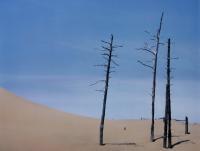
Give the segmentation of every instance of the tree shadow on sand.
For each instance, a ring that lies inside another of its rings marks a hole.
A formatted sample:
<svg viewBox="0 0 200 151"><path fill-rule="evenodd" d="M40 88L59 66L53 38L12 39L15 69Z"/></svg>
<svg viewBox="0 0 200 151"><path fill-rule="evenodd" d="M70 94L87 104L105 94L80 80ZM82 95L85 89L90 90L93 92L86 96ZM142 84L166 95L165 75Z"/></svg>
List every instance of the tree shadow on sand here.
<svg viewBox="0 0 200 151"><path fill-rule="evenodd" d="M155 137L154 142L158 140L163 138L163 136L161 136L156 138Z"/></svg>
<svg viewBox="0 0 200 151"><path fill-rule="evenodd" d="M136 143L105 143L105 145L136 145Z"/></svg>
<svg viewBox="0 0 200 151"><path fill-rule="evenodd" d="M163 138L163 136L161 136L156 138L155 137L154 142L158 140ZM175 136L177 135L173 136L171 137L181 137L179 136Z"/></svg>
<svg viewBox="0 0 200 151"><path fill-rule="evenodd" d="M175 146L185 142L191 141L189 140L181 140L183 141L179 141L173 144L172 143L172 148L175 147Z"/></svg>

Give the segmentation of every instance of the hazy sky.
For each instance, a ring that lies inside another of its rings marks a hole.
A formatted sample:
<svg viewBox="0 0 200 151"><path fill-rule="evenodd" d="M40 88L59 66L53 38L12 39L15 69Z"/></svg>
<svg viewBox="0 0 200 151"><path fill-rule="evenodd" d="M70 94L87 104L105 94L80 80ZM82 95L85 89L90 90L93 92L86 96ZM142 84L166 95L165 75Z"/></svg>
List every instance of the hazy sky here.
<svg viewBox="0 0 200 151"><path fill-rule="evenodd" d="M187 114L191 120L200 122L200 113L199 109L200 105L200 74L199 23L200 17L198 0L170 0L166 1L160 0L76 0L0 0L0 86L9 90L32 101L36 102L69 112L96 117L100 117L102 105L103 95L93 90L103 88L103 83L93 87L88 86L95 81L104 78L102 69L93 67L93 65L101 63L103 61L97 49L101 46L101 40L109 40L111 32L114 36L114 42L124 46L116 51L120 58L116 60L120 65L112 76L108 98L107 113L107 118L131 118L150 117L151 105L151 99L150 95L152 84L152 72L144 67L137 63L137 59L148 60L152 57L145 53L139 52L136 48L143 46L145 41L152 43L149 36L143 31L147 30L154 34L158 27L161 14L164 10L163 29L161 33L161 38L162 42L166 42L169 37L172 41L172 56L179 57L179 60L173 60L172 65L175 69L172 73L174 78L172 81L172 114L173 118L183 118ZM158 80L156 100L156 117L163 117L165 96L165 86L166 46L162 46L159 53Z"/></svg>

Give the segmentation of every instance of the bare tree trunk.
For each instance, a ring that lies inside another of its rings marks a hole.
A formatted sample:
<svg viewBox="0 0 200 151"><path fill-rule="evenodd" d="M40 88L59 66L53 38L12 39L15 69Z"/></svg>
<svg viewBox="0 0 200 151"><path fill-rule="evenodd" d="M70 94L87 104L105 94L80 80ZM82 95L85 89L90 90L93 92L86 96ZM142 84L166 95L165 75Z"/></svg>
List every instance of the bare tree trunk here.
<svg viewBox="0 0 200 151"><path fill-rule="evenodd" d="M155 59L156 64L155 62L154 66L153 79L152 97L152 116L151 131L151 140L153 143L154 139L154 123L155 109L155 96L156 82L156 72L157 60L157 56Z"/></svg>
<svg viewBox="0 0 200 151"><path fill-rule="evenodd" d="M171 105L170 92L170 85L167 87L169 87L168 94L169 96L168 101L168 105L169 107L168 108L169 112L168 115L169 113L168 117L169 115L168 120L168 148L172 148L172 144L171 137L172 139L171 134Z"/></svg>
<svg viewBox="0 0 200 151"><path fill-rule="evenodd" d="M167 129L168 123L168 116L167 118L168 114L167 112L168 106L168 90L167 92L168 89L166 84L166 100L165 109L164 124L164 130L163 143L163 147L166 148L167 148L167 135L168 133L167 131L168 127Z"/></svg>
<svg viewBox="0 0 200 151"><path fill-rule="evenodd" d="M166 99L165 116L164 130L163 147L166 148L166 147L170 148L172 147L171 134L171 105L170 88L170 58L171 60L170 55L170 39L168 39L168 44L167 61L167 76L166 93ZM165 144L169 143L168 144L168 145Z"/></svg>
<svg viewBox="0 0 200 151"><path fill-rule="evenodd" d="M119 66L114 60L113 58L119 57L115 54L113 54L114 49L121 47L123 46L117 45L113 45L113 36L111 33L111 38L109 42L101 40L105 45L101 46L102 49L99 50L104 53L101 54L106 63L96 65L94 66L99 66L104 68L105 74L106 72L105 79L103 80L99 80L95 82L96 83L89 85L91 86L96 84L100 82L105 82L105 86L103 90L96 90L104 93L103 102L102 112L100 124L99 131L99 145L104 145L103 139L104 129L105 114L106 110L106 106L108 91L109 86L110 74L116 71L113 71L113 68L115 68L115 66Z"/></svg>
<svg viewBox="0 0 200 151"><path fill-rule="evenodd" d="M164 13L162 13L158 30L157 31L156 35L152 35L147 31L145 32L149 34L153 37L150 39L155 41L155 46L148 47L148 44L146 43L145 47L137 49L140 50L141 50L151 54L152 56L153 54L153 64L151 65L145 63L139 60L137 61L141 64L146 67L151 68L149 69L153 70L153 78L152 82L153 80L152 87L152 100L151 100L152 102L151 107L152 105L151 116L152 116L151 119L151 124L150 141L153 142L154 140L154 125L155 121L154 123L155 115L155 104L156 88L156 81L157 67L157 63L158 57L159 47L161 43L160 42L160 33L161 33L163 17Z"/></svg>
<svg viewBox="0 0 200 151"><path fill-rule="evenodd" d="M170 39L168 39L168 56L167 60L168 60L167 68L167 72L168 86L168 113L169 111L168 115L169 113L168 117L169 115L168 120L169 120L168 123L168 148L171 148L172 147L171 142L171 99L170 92L171 94L170 85L171 87L170 78L171 78L170 75L171 70L170 63L171 56L170 55L171 47L170 49L171 43Z"/></svg>
<svg viewBox="0 0 200 151"><path fill-rule="evenodd" d="M154 139L154 126L155 110L155 96L156 86L156 82L157 66L157 60L159 48L160 42L160 35L162 26L163 14L163 12L161 16L159 28L156 35L156 45L155 56L153 68L153 80L152 95L152 116L151 131L151 137L150 139L153 143Z"/></svg>
<svg viewBox="0 0 200 151"><path fill-rule="evenodd" d="M103 140L104 123L105 119L106 103L107 99L108 87L109 87L110 69L112 59L113 43L113 35L111 35L111 42L109 43L110 47L108 48L109 50L108 58L107 62L108 60L106 67L107 65L106 73L105 88L104 93L103 106L101 119L100 126L100 137L99 142L100 140L99 144L102 145L104 145Z"/></svg>
<svg viewBox="0 0 200 151"><path fill-rule="evenodd" d="M186 115L185 120L185 134L189 134L188 127L188 117Z"/></svg>

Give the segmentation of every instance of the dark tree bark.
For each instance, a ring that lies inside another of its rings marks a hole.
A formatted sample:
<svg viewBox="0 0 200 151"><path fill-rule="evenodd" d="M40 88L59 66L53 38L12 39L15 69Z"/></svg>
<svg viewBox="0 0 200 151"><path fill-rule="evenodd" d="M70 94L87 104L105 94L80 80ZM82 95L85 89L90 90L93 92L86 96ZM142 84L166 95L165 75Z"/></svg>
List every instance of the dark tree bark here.
<svg viewBox="0 0 200 151"><path fill-rule="evenodd" d="M111 40L109 45L110 45L108 57L107 67L106 74L105 88L104 93L103 106L101 119L100 126L100 145L101 145L105 144L103 142L103 137L104 123L105 119L106 103L107 99L108 87L109 82L110 66L112 57L113 45L113 35L111 35Z"/></svg>
<svg viewBox="0 0 200 151"><path fill-rule="evenodd" d="M170 75L171 71L169 70L171 70L170 63L171 59L170 52L171 54L170 50L171 51L170 45L171 47L171 42L169 38L168 41L168 49L167 64L167 79L168 83L167 81L168 87L168 115L169 113L168 117L169 115L168 120L168 148L171 148L172 147L171 142L171 94L170 96L171 92L170 87L171 86L170 79L171 78Z"/></svg>
<svg viewBox="0 0 200 151"><path fill-rule="evenodd" d="M156 35L156 45L155 56L153 68L153 81L152 96L152 116L151 131L151 140L153 143L154 139L154 127L155 111L155 97L156 87L156 83L157 67L157 61L159 48L160 42L160 35L162 26L163 14L163 12L161 16L159 28Z"/></svg>
<svg viewBox="0 0 200 151"><path fill-rule="evenodd" d="M114 67L119 65L114 61L113 57L114 58L118 57L117 56L116 54L113 54L113 50L114 52L116 48L123 47L118 45L113 45L113 36L111 33L111 37L109 42L101 40L103 41L100 42L102 42L107 46L102 46L102 49L100 51L104 52L101 54L105 60L105 62L104 64L96 65L97 66L103 67L105 72L105 80L100 80L90 85L94 85L100 82L105 82L104 90L96 90L104 93L103 101L103 105L101 119L100 123L99 136L99 143L100 145L104 145L103 139L104 129L105 114L106 110L106 105L108 92L109 86L109 81L111 77L110 74L116 71L113 71L113 68L116 68Z"/></svg>
<svg viewBox="0 0 200 151"><path fill-rule="evenodd" d="M137 50L141 50L146 52L152 55L153 57L153 64L151 65L149 65L141 61L137 61L144 66L152 69L153 71L153 76L152 91L152 95L151 93L152 99L151 97L152 101L152 105L151 103L152 108L151 112L152 116L151 121L151 128L150 141L154 142L154 127L155 111L155 104L156 88L156 80L157 68L157 64L159 48L160 44L163 44L161 43L160 42L160 37L162 26L163 17L164 13L162 13L160 21L159 27L157 31L156 35L152 35L148 32L146 30L146 33L150 34L152 36L151 39L151 41L152 39L155 43L156 44L150 47L145 46L144 48L140 48Z"/></svg>
<svg viewBox="0 0 200 151"><path fill-rule="evenodd" d="M185 120L185 134L189 134L188 125L188 117L186 115Z"/></svg>
<svg viewBox="0 0 200 151"><path fill-rule="evenodd" d="M170 53L170 39L168 39L168 43L167 60L167 76L166 93L166 102L165 113L164 122L165 120L164 125L164 129L163 146L165 148L170 148L172 147L171 134L171 104L170 87L170 72L171 74L170 67L170 60L171 62Z"/></svg>
<svg viewBox="0 0 200 151"><path fill-rule="evenodd" d="M169 98L168 104L170 105L168 105L169 107L168 111L169 109L169 116L168 120L169 118L168 123L168 148L172 148L172 140L171 127L171 104L170 91L170 85L168 86L169 88L168 92Z"/></svg>
<svg viewBox="0 0 200 151"><path fill-rule="evenodd" d="M163 121L164 119L164 128L163 143L163 147L166 148L167 148L167 130L168 128L167 129L168 123L168 115L167 111L168 107L168 101L167 103L168 99L168 90L167 92L168 88L167 87L169 86L166 85L166 95L165 110L165 115Z"/></svg>

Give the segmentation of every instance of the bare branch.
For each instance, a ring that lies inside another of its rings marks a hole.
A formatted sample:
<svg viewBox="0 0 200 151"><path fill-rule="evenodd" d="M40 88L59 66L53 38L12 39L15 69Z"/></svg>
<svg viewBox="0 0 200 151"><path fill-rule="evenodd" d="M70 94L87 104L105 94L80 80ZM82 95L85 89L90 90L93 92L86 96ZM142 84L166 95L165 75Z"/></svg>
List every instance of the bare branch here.
<svg viewBox="0 0 200 151"><path fill-rule="evenodd" d="M113 73L117 71L109 71L109 73Z"/></svg>
<svg viewBox="0 0 200 151"><path fill-rule="evenodd" d="M96 82L89 85L90 86L96 85L97 84L101 82L105 82L105 80L100 80L96 81Z"/></svg>
<svg viewBox="0 0 200 151"><path fill-rule="evenodd" d="M111 61L114 65L119 66L119 64L117 64L112 58Z"/></svg>
<svg viewBox="0 0 200 151"><path fill-rule="evenodd" d="M105 64L101 64L97 65L93 65L96 67L107 67L107 65Z"/></svg>
<svg viewBox="0 0 200 151"><path fill-rule="evenodd" d="M104 46L100 46L105 50L110 51L110 49Z"/></svg>
<svg viewBox="0 0 200 151"><path fill-rule="evenodd" d="M111 45L112 44L106 41L102 40L101 40L101 42Z"/></svg>
<svg viewBox="0 0 200 151"><path fill-rule="evenodd" d="M142 50L146 52L148 52L155 56L156 55L155 52L154 53L151 49L145 48L139 48L136 50Z"/></svg>
<svg viewBox="0 0 200 151"><path fill-rule="evenodd" d="M147 30L143 31L151 37L153 37L152 40L155 39L156 41L155 37L156 39L156 35L154 35L148 31Z"/></svg>
<svg viewBox="0 0 200 151"><path fill-rule="evenodd" d="M180 58L178 57L173 57L175 58L171 58L169 59L177 60Z"/></svg>
<svg viewBox="0 0 200 151"><path fill-rule="evenodd" d="M147 34L151 35L151 33L149 31L145 30L144 32Z"/></svg>
<svg viewBox="0 0 200 151"><path fill-rule="evenodd" d="M151 38L150 40L154 41L158 40L156 38Z"/></svg>
<svg viewBox="0 0 200 151"><path fill-rule="evenodd" d="M96 91L104 93L104 90L94 90Z"/></svg>
<svg viewBox="0 0 200 151"><path fill-rule="evenodd" d="M100 55L107 56L109 57L110 55L107 53L104 53Z"/></svg>
<svg viewBox="0 0 200 151"><path fill-rule="evenodd" d="M138 60L137 62L138 62L143 65L143 66L148 67L152 69L153 69L153 67L144 63L143 62Z"/></svg>
<svg viewBox="0 0 200 151"><path fill-rule="evenodd" d="M106 52L108 52L108 50L103 49L99 49L99 51Z"/></svg>
<svg viewBox="0 0 200 151"><path fill-rule="evenodd" d="M124 46L121 45L114 45L113 48L120 48Z"/></svg>
<svg viewBox="0 0 200 151"><path fill-rule="evenodd" d="M118 58L118 55L113 55L113 54L110 56L117 58Z"/></svg>

